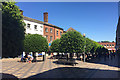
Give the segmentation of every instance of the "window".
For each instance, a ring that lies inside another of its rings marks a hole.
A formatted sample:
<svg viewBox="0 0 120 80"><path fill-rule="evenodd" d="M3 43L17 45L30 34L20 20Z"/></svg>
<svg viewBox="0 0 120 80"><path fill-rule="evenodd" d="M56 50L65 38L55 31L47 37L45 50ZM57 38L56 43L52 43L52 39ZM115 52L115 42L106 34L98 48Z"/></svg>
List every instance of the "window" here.
<svg viewBox="0 0 120 80"><path fill-rule="evenodd" d="M42 30L39 31L42 32Z"/></svg>
<svg viewBox="0 0 120 80"><path fill-rule="evenodd" d="M107 43L107 48L109 46Z"/></svg>
<svg viewBox="0 0 120 80"><path fill-rule="evenodd" d="M27 27L29 30L30 28L30 24L28 22Z"/></svg>
<svg viewBox="0 0 120 80"><path fill-rule="evenodd" d="M37 30L37 25L34 25L34 29Z"/></svg>
<svg viewBox="0 0 120 80"><path fill-rule="evenodd" d="M106 47L106 45L103 46Z"/></svg>
<svg viewBox="0 0 120 80"><path fill-rule="evenodd" d="M114 46L114 44L111 45Z"/></svg>
<svg viewBox="0 0 120 80"><path fill-rule="evenodd" d="M45 32L48 32L48 28L45 28Z"/></svg>
<svg viewBox="0 0 120 80"><path fill-rule="evenodd" d="M57 31L57 37L58 35L58 29Z"/></svg>
<svg viewBox="0 0 120 80"><path fill-rule="evenodd" d="M50 42L52 42L52 36L50 36Z"/></svg>
<svg viewBox="0 0 120 80"><path fill-rule="evenodd" d="M43 28L41 25L40 28Z"/></svg>
<svg viewBox="0 0 120 80"><path fill-rule="evenodd" d="M52 32L52 27L50 30L51 34Z"/></svg>
<svg viewBox="0 0 120 80"><path fill-rule="evenodd" d="M111 48L111 43L110 46Z"/></svg>
<svg viewBox="0 0 120 80"><path fill-rule="evenodd" d="M62 35L62 32L60 30L60 35Z"/></svg>
<svg viewBox="0 0 120 80"><path fill-rule="evenodd" d="M48 35L45 36L48 41Z"/></svg>
<svg viewBox="0 0 120 80"><path fill-rule="evenodd" d="M46 38L48 38L48 35L46 35Z"/></svg>

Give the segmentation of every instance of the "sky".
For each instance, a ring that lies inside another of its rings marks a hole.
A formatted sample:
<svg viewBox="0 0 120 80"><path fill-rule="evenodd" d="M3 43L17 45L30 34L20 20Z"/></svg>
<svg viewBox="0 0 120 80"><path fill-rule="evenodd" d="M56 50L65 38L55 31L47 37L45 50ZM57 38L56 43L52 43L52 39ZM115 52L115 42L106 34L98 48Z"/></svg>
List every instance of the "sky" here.
<svg viewBox="0 0 120 80"><path fill-rule="evenodd" d="M42 21L43 21L43 14L44 12L48 12L48 23L50 23L57 26L62 28L66 31L67 29L71 27L80 32L81 32L81 34L85 33L87 37L93 40L98 42L99 41L104 41L102 40L111 41L115 41L116 34L116 30L118 21L118 3L116 2L17 2L16 5L19 6L20 9L23 10L23 15L27 17L28 17Z"/></svg>
<svg viewBox="0 0 120 80"><path fill-rule="evenodd" d="M13 1L20 2L119 2L120 0L15 0Z"/></svg>

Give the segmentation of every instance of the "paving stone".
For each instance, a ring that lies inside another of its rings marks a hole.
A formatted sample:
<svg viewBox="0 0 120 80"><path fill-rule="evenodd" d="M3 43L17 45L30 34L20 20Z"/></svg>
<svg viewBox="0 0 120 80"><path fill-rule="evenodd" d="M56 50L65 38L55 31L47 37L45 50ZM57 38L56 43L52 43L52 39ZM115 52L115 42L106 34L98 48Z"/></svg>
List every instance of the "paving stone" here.
<svg viewBox="0 0 120 80"><path fill-rule="evenodd" d="M25 63L18 62L16 61L20 59L12 59L14 60L10 59L6 60L4 58L2 67L2 73L5 73L12 74L19 78L25 78L39 74L41 74L35 77L41 77L46 78L46 77L50 78L48 77L57 78L65 78L63 77L70 78L90 78L94 77L98 78L103 77L101 78L108 77L113 77L111 76L116 77L118 73L116 71L120 70L117 66L111 66L111 64L114 65L118 64L116 63L118 62L114 62L118 59L109 60L109 59L105 62L102 57L100 61L99 60L100 64L98 62L97 64L93 62L83 62L78 60L75 62L79 63L75 66L59 64L54 63L52 62L57 60L55 59L56 60L52 59L49 59L45 58L47 59L43 62L29 63L27 63L29 62ZM107 73L107 76L98 76L101 75L106 75ZM67 67L69 68L66 68Z"/></svg>

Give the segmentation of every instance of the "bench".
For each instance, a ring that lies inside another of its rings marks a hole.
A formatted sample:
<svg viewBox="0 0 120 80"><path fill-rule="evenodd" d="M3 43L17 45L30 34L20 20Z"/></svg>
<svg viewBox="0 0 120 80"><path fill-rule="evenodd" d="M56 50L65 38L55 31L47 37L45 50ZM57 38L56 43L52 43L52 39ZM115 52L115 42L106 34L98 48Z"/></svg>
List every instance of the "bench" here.
<svg viewBox="0 0 120 80"><path fill-rule="evenodd" d="M58 59L58 63L69 64L71 64L73 66L77 64L74 59L67 59L69 60L65 59Z"/></svg>

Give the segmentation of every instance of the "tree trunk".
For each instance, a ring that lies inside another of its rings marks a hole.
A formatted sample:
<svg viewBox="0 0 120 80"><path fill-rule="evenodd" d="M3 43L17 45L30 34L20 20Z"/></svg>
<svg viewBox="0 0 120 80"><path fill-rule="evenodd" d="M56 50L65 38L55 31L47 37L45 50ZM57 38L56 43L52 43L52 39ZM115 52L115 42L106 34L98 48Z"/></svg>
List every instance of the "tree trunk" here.
<svg viewBox="0 0 120 80"><path fill-rule="evenodd" d="M67 62L68 60L68 53L67 55Z"/></svg>
<svg viewBox="0 0 120 80"><path fill-rule="evenodd" d="M43 62L45 59L45 55L43 55Z"/></svg>
<svg viewBox="0 0 120 80"><path fill-rule="evenodd" d="M35 54L37 53L33 52L33 59L34 57L33 61L36 62L36 55Z"/></svg>
<svg viewBox="0 0 120 80"><path fill-rule="evenodd" d="M57 58L59 59L60 55L59 56L59 51L57 54Z"/></svg>
<svg viewBox="0 0 120 80"><path fill-rule="evenodd" d="M59 57L59 52L57 54Z"/></svg>
<svg viewBox="0 0 120 80"><path fill-rule="evenodd" d="M77 56L77 60L78 58L78 53L76 54Z"/></svg>
<svg viewBox="0 0 120 80"><path fill-rule="evenodd" d="M70 57L72 60L73 55L72 54L74 53L70 53Z"/></svg>

